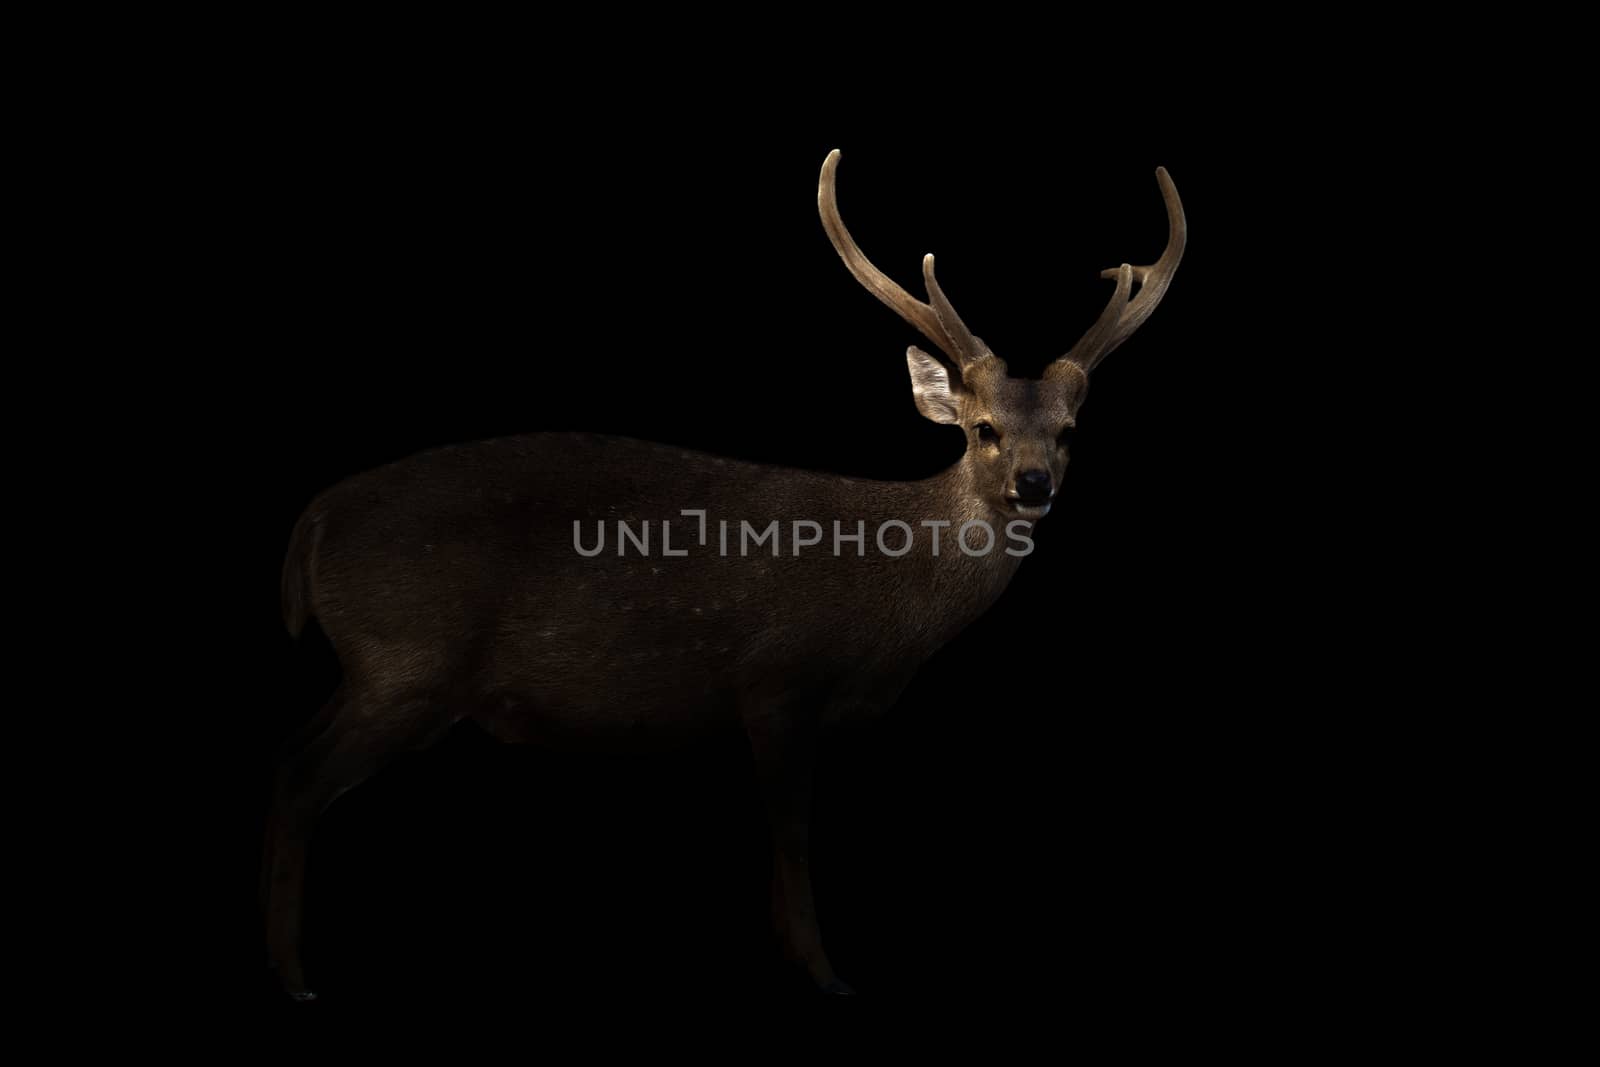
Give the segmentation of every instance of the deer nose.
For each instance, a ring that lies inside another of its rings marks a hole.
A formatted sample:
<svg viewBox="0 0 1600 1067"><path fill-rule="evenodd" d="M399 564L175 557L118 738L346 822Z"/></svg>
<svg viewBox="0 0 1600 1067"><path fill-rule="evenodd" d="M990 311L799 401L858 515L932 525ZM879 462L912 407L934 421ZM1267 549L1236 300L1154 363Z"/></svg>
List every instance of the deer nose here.
<svg viewBox="0 0 1600 1067"><path fill-rule="evenodd" d="M1016 478L1016 488L1018 499L1025 503L1036 503L1048 500L1051 494L1051 477L1049 471L1036 469L1019 473Z"/></svg>

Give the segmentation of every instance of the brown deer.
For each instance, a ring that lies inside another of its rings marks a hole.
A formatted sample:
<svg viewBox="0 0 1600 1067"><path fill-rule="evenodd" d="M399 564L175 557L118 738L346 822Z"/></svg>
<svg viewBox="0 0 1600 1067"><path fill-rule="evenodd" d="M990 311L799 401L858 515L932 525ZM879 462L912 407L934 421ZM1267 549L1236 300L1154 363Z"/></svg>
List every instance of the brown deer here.
<svg viewBox="0 0 1600 1067"><path fill-rule="evenodd" d="M813 761L818 732L844 719L888 709L922 663L994 603L1032 547L1029 530L1049 511L1068 461L1063 432L1073 426L1094 366L1145 322L1161 300L1184 252L1186 228L1179 195L1164 169L1156 172L1170 224L1166 249L1153 265L1104 271L1116 284L1108 305L1078 343L1036 379L1016 379L956 313L935 279L933 256L922 261L928 302L913 298L866 259L841 221L835 201L836 150L821 167L819 208L824 229L852 275L939 350L907 349L914 404L925 418L964 429L967 447L957 464L922 482L878 482L742 462L629 439L577 434L532 434L437 449L348 479L315 498L294 528L282 576L283 615L292 635L315 616L337 654L344 677L335 695L303 732L276 776L267 832L263 884L269 956L290 996L310 1000L298 952L308 839L323 809L399 753L427 745L464 718L504 741L620 745L684 738L717 728L743 729L753 752L774 838L773 915L784 947L826 993L849 993L825 955L815 915L808 864Z"/></svg>

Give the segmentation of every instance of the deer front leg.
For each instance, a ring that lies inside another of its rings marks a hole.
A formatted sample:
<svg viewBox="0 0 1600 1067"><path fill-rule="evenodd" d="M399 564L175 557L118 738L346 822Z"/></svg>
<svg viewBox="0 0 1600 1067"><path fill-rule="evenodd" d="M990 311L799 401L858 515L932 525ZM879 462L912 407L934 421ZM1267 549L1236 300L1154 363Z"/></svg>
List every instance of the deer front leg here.
<svg viewBox="0 0 1600 1067"><path fill-rule="evenodd" d="M810 870L809 839L814 777L817 724L817 709L791 697L749 701L743 712L772 829L774 849L773 914L777 932L789 957L804 967L819 990L832 994L851 994L855 991L837 977L822 947L813 898Z"/></svg>

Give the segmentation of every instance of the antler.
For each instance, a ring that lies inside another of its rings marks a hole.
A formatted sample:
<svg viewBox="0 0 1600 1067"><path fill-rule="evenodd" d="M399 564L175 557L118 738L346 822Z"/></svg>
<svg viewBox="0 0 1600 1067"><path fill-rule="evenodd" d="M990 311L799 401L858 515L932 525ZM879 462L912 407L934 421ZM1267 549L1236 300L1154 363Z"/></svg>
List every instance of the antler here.
<svg viewBox="0 0 1600 1067"><path fill-rule="evenodd" d="M923 258L923 273L930 303L917 300L872 264L858 247L841 220L836 201L835 174L841 153L835 148L823 163L819 182L818 205L823 225L835 249L856 279L875 296L917 329L963 370L989 355L987 347L968 330L938 285L934 273L934 257L930 254Z"/></svg>
<svg viewBox="0 0 1600 1067"><path fill-rule="evenodd" d="M1132 267L1126 264L1103 271L1100 277L1117 279L1116 288L1105 310L1069 353L1056 362L1070 362L1086 373L1136 331L1150 315L1163 298L1182 256L1186 241L1186 222L1180 198L1174 184L1164 167L1157 167L1156 176L1163 195L1169 222L1168 243L1160 258L1153 265ZM1132 282L1140 283L1138 293L1129 299Z"/></svg>

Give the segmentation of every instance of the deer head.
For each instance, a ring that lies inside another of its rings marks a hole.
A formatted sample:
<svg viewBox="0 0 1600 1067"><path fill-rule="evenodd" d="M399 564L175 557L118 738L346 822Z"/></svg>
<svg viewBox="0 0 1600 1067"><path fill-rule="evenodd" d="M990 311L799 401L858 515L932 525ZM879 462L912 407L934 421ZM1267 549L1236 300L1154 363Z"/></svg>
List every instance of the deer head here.
<svg viewBox="0 0 1600 1067"><path fill-rule="evenodd" d="M1102 272L1101 277L1115 280L1115 289L1104 311L1068 353L1050 364L1040 379L1010 378L1005 363L965 326L936 281L933 255L925 255L922 268L929 301L917 300L877 268L863 254L839 218L834 181L841 152L833 150L823 164L819 185L819 211L830 240L852 274L875 296L921 332L939 351L932 355L912 345L906 353L917 411L934 422L961 426L967 435L966 465L974 492L999 513L1033 520L1047 514L1068 460L1066 437L1085 398L1090 371L1143 324L1164 296L1181 258L1187 237L1184 214L1176 188L1163 167L1155 171L1168 214L1169 234L1166 250L1152 266L1122 265Z"/></svg>

